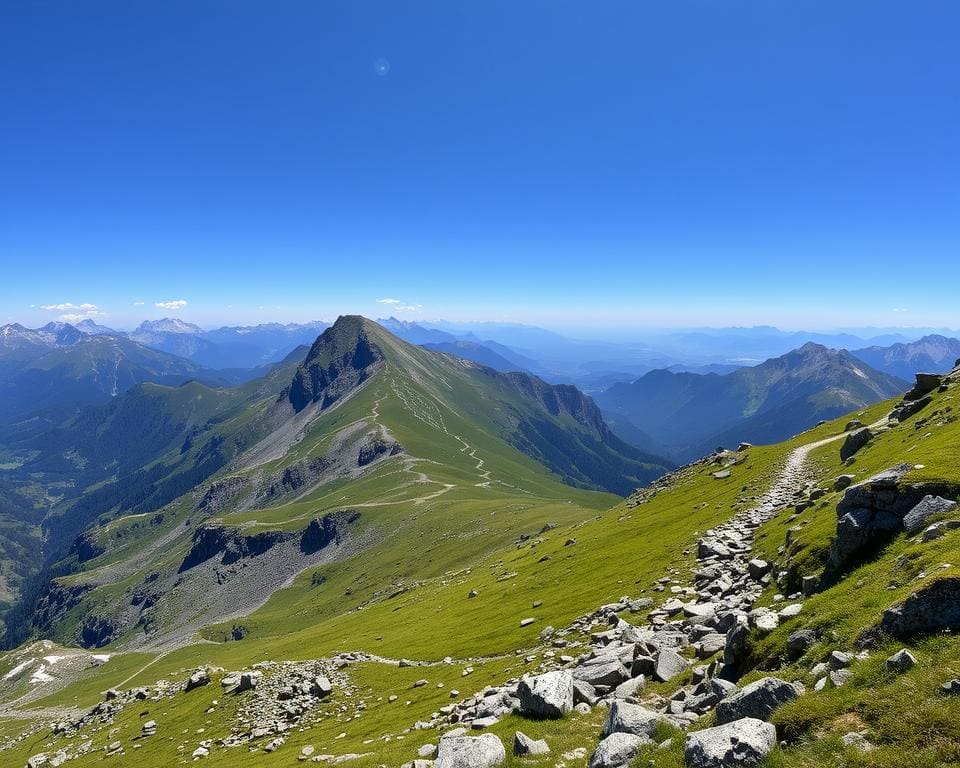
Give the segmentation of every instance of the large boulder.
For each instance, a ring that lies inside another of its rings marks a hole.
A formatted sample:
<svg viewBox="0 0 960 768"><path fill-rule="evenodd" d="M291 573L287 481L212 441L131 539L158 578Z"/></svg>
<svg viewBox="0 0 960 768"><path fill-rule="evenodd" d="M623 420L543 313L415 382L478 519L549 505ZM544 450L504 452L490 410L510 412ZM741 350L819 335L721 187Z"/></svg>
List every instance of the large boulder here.
<svg viewBox="0 0 960 768"><path fill-rule="evenodd" d="M585 664L574 669L572 673L574 679L586 682L595 687L613 688L630 677L630 673L626 668L620 658L615 656L605 656L591 660Z"/></svg>
<svg viewBox="0 0 960 768"><path fill-rule="evenodd" d="M654 672L656 679L662 682L667 682L685 671L688 666L688 662L684 658L674 651L665 647L657 654Z"/></svg>
<svg viewBox="0 0 960 768"><path fill-rule="evenodd" d="M780 706L799 696L795 685L778 678L766 677L749 684L716 705L716 722L721 725L745 718L753 718L765 720Z"/></svg>
<svg viewBox="0 0 960 768"><path fill-rule="evenodd" d="M939 489L935 486L920 484L903 484L903 478L912 466L902 463L847 489L837 507L837 530L830 550L829 565L833 571L841 569L860 551L877 541L879 537L890 536L903 530L905 516L918 505L925 496Z"/></svg>
<svg viewBox="0 0 960 768"><path fill-rule="evenodd" d="M589 763L589 768L617 768L628 765L636 755L640 746L651 743L651 739L635 735L617 732L608 736L601 741L591 757Z"/></svg>
<svg viewBox="0 0 960 768"><path fill-rule="evenodd" d="M485 734L478 737L461 736L455 737L445 737L440 740L435 768L495 768L505 762L506 754L502 743L498 737L492 734Z"/></svg>
<svg viewBox="0 0 960 768"><path fill-rule="evenodd" d="M687 768L755 768L761 765L767 755L776 745L776 729L772 724L753 718L746 718L740 720L688 734L685 741L684 757Z"/></svg>
<svg viewBox="0 0 960 768"><path fill-rule="evenodd" d="M933 495L927 495L903 517L903 528L910 535L918 532L925 527L928 519L936 515L952 512L957 508L957 502Z"/></svg>
<svg viewBox="0 0 960 768"><path fill-rule="evenodd" d="M948 577L938 579L912 594L901 604L885 611L879 628L888 635L902 639L917 634L927 634L946 630L955 631L960 630L960 577Z"/></svg>
<svg viewBox="0 0 960 768"><path fill-rule="evenodd" d="M904 401L915 401L920 399L934 391L943 383L944 378L941 374L927 373L916 373L915 376L916 381L914 387L903 396Z"/></svg>
<svg viewBox="0 0 960 768"><path fill-rule="evenodd" d="M603 729L603 735L608 736L614 733L626 733L651 738L659 722L666 722L664 716L641 705L616 700L611 703L608 716Z"/></svg>
<svg viewBox="0 0 960 768"><path fill-rule="evenodd" d="M867 445L870 440L874 436L872 431L868 427L864 427L848 434L843 443L840 450L840 457L842 461L846 461Z"/></svg>
<svg viewBox="0 0 960 768"><path fill-rule="evenodd" d="M572 674L565 670L546 673L535 677L522 679L517 687L521 713L528 716L547 718L559 718L572 711L574 704L574 682Z"/></svg>

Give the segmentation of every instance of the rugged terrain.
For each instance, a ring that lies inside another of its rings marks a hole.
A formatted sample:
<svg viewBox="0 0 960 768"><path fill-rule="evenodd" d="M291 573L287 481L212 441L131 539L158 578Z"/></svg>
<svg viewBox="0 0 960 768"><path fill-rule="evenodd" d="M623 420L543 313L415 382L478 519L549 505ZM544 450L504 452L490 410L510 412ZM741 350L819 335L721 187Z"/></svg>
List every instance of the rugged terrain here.
<svg viewBox="0 0 960 768"><path fill-rule="evenodd" d="M106 758L134 766L198 760L214 764L346 763L359 766L562 765L571 766L960 766L960 590L954 570L960 539L956 501L960 486L960 425L956 413L960 374L921 377L911 391L770 446L735 445L665 476L625 499L559 484L558 476L598 488L604 475L588 474L590 454L623 471L633 460L603 430L589 399L522 375L506 375L402 344L371 323L350 317L336 325L258 407L258 438L185 495L147 516L120 509L76 541L70 567L46 597L51 619L42 632L61 644L27 643L0 660L4 764L90 764ZM55 591L80 593L58 617ZM254 595L236 588L247 571Z"/></svg>

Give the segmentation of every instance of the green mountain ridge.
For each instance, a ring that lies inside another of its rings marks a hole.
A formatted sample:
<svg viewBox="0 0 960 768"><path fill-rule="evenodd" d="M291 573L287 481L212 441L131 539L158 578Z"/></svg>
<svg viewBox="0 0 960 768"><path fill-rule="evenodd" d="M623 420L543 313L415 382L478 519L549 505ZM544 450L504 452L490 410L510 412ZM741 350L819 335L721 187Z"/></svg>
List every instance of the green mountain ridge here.
<svg viewBox="0 0 960 768"><path fill-rule="evenodd" d="M618 384L595 396L598 403L611 421L624 420L683 461L706 454L719 445L735 445L741 441L769 443L785 439L823 420L832 419L855 408L875 403L906 389L906 382L873 369L844 350L833 350L808 342L801 348L753 367L742 368L722 376L715 374L672 373L664 370L652 371L631 384Z"/></svg>
<svg viewBox="0 0 960 768"><path fill-rule="evenodd" d="M339 483L356 481L377 469L384 459L403 465L398 471L441 487L438 496L454 490L469 476L480 497L497 488L510 495L518 493L506 477L530 475L534 496L545 483L551 496L566 493L559 480L586 489L607 488L624 494L665 472L670 465L621 442L608 430L595 404L572 387L552 386L526 374L506 374L406 344L375 324L360 317L344 317L319 337L301 362L299 354L261 380L236 388L211 388L194 381L174 388L145 383L98 409L85 411L56 429L24 434L12 445L20 463L15 477L33 478L31 487L60 489L43 522L49 574L83 572L90 565L71 554L57 564L73 540L89 523L100 520L87 544L98 539L97 527L113 530L112 519L154 515L159 522L145 532L173 536L170 524L198 511L203 515L225 506L238 511L291 503ZM76 626L76 617L54 610L64 596L56 590L51 594L36 593L33 599L47 602L39 628L58 635L57 625ZM30 604L10 616L10 639L29 631ZM80 634L99 642L131 628L115 615L106 632ZM450 479L440 483L418 468L426 463L448 468ZM451 418L461 421L485 446L468 442L464 432L453 433L447 425ZM101 596L95 589L82 588L85 605ZM496 463L480 455L491 450L505 466L495 473ZM112 554L109 539L87 550ZM356 417L345 425L339 412L353 408ZM398 412L387 418L379 413L392 406ZM77 592L68 590L71 611ZM175 538L186 541L192 527ZM369 400L376 389L372 419Z"/></svg>
<svg viewBox="0 0 960 768"><path fill-rule="evenodd" d="M317 754L368 768L409 763L460 724L510 745L516 731L549 743L550 755L503 758L504 766L598 763L616 709L626 728L650 721L655 739L630 741L633 767L694 768L687 745L720 722L754 683L776 691L777 701L755 710L772 736L766 766L876 768L960 765L960 698L944 693L960 666L952 603L960 599L950 564L960 542L953 499L960 495L956 405L960 370L945 378L923 377L909 395L855 410L782 443L715 453L645 486L626 499L564 485L541 462L512 446L527 437L537 449L556 448L582 470L587 436L614 452L596 405L572 387L554 387L525 374L506 374L404 343L359 317L339 321L300 359L241 390L144 385L140 394L180 413L180 435L157 430L154 465L191 467L212 446L235 446L225 464L181 495L146 513L118 503L75 540L32 609L30 626L47 640L26 643L0 659L0 754L18 762L60 750L79 767L110 758L139 768L197 755L210 764L294 763ZM577 677L582 706L557 720L529 710L520 680L555 671ZM917 529L890 528L884 509L904 511L928 493L943 495ZM860 504L867 528L848 530L841 515ZM903 648L916 660L895 669L884 661ZM871 426L866 438L845 428L852 418ZM104 419L103 446L123 424ZM839 456L855 434L858 448L845 462ZM893 467L897 485L872 479ZM914 609L935 595L941 610ZM561 430L570 442L561 444L542 424Z"/></svg>

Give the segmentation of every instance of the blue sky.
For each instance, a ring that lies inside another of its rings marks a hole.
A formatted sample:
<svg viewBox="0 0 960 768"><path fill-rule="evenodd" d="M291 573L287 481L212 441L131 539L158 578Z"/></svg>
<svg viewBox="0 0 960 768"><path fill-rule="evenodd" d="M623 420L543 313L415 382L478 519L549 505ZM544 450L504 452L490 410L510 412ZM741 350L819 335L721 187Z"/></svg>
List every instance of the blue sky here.
<svg viewBox="0 0 960 768"><path fill-rule="evenodd" d="M563 328L774 323L788 328L863 325L960 326L960 45L960 6L950 0L913 2L688 0L415 2L63 1L7 0L0 11L0 263L0 319L37 323L56 317L87 315L118 326L170 313L205 324L329 318L346 311L413 318L512 319Z"/></svg>

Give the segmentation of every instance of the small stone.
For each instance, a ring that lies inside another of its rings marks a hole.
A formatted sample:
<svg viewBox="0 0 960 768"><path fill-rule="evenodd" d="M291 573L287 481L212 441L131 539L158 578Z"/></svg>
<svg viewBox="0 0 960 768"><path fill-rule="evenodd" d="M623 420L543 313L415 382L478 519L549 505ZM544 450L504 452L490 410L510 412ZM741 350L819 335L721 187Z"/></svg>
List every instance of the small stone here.
<svg viewBox="0 0 960 768"><path fill-rule="evenodd" d="M909 650L902 649L884 661L886 669L891 672L900 673L907 671L917 664L917 660Z"/></svg>

